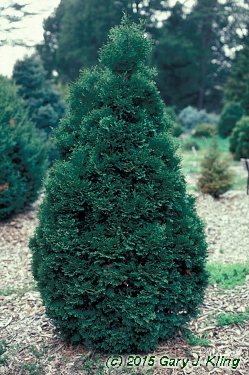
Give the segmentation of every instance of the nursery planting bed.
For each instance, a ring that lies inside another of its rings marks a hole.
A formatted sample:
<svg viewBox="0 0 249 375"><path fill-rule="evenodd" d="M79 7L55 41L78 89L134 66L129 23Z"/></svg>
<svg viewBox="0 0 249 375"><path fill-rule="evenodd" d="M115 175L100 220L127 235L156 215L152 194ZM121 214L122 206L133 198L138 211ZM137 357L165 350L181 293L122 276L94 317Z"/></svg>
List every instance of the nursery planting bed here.
<svg viewBox="0 0 249 375"><path fill-rule="evenodd" d="M29 374L37 375L42 374L99 374L94 362L91 370L87 371L83 367L83 362L89 364L91 360L97 353L84 346L73 346L68 344L53 332L53 325L46 315L31 272L31 253L28 247L28 241L38 223L36 216L39 202L35 202L28 210L0 224L0 351L2 346L2 353L0 367L0 374L16 375ZM249 373L249 321L247 320L242 324L233 324L222 327L218 326L215 316L221 313L245 313L249 305L249 277L244 284L236 287L232 290L222 289L217 285L210 285L206 290L204 303L201 307L199 317L189 324L189 329L196 337L208 339L207 346L192 346L180 334L172 340L162 343L155 352L146 353L142 355L155 356L157 360L151 374L231 374L236 375ZM243 191L230 191L217 200L209 196L195 194L197 198L197 211L206 223L206 230L209 254L209 261L221 262L225 264L234 263L245 263L249 258L249 233L248 229L249 215L249 198ZM166 367L160 364L160 358L164 357L166 363L166 356L178 362L177 366ZM189 359L187 366L181 369L181 358ZM232 368L232 359L239 359L240 363L236 368ZM132 368L142 374L145 369L141 366ZM229 367L222 364L226 358L231 359ZM100 353L102 363L108 357ZM197 361L203 365L192 366ZM127 368L121 373L129 373Z"/></svg>

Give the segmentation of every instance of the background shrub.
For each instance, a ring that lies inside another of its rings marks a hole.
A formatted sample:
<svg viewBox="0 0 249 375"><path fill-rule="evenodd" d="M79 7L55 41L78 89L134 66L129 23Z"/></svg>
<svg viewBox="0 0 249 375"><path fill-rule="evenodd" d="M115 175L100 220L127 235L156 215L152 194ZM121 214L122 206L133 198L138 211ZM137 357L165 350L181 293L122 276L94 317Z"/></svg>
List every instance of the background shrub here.
<svg viewBox="0 0 249 375"><path fill-rule="evenodd" d="M184 130L183 126L181 124L177 123L174 122L171 128L171 132L174 137L179 137L182 133L183 135Z"/></svg>
<svg viewBox="0 0 249 375"><path fill-rule="evenodd" d="M231 153L232 153L235 160L240 160L240 158L244 158L248 159L249 157L249 116L245 116L241 118L241 120L237 122L235 127L233 130L229 140L230 142L230 147L229 149Z"/></svg>
<svg viewBox="0 0 249 375"><path fill-rule="evenodd" d="M214 136L214 135L217 131L217 129L216 125L212 124L204 123L200 123L202 124L199 124L193 129L191 133L193 137L199 138L202 137L206 137L206 138Z"/></svg>
<svg viewBox="0 0 249 375"><path fill-rule="evenodd" d="M216 123L216 118L206 113L206 110L203 110L199 111L195 108L191 106L188 106L181 111L179 115L179 118L182 122L184 126L185 132L189 132L199 124L202 123Z"/></svg>
<svg viewBox="0 0 249 375"><path fill-rule="evenodd" d="M227 103L224 107L218 124L218 132L221 137L225 138L229 136L234 128L237 121L239 121L244 114L245 116L245 111L242 106L238 103L232 101L232 102Z"/></svg>
<svg viewBox="0 0 249 375"><path fill-rule="evenodd" d="M103 69L96 68L82 72L78 81L71 87L69 112L56 131L56 140L61 158L51 168L45 185L46 195L39 213L40 224L30 243L33 254L33 270L47 313L63 336L75 343L82 342L92 347L111 352L120 352L148 351L157 346L159 341L170 337L192 317L197 315L199 305L203 300L204 290L207 284L206 261L206 244L201 220L197 217L194 199L186 193L186 188L173 138L166 131L169 125L164 112L164 104L153 81L154 72L144 65L151 48L151 42L145 38L143 25L134 24L125 16L120 26L111 30L108 43L101 49L100 56Z"/></svg>
<svg viewBox="0 0 249 375"><path fill-rule="evenodd" d="M218 144L217 139L215 136L208 151L201 164L201 175L198 181L198 187L202 193L207 193L216 198L230 189L232 185L233 176L229 169L229 165L226 161L220 160L220 153L218 149Z"/></svg>
<svg viewBox="0 0 249 375"><path fill-rule="evenodd" d="M171 106L166 106L165 109L165 113L170 116L170 118L173 122L177 123L178 121L177 116L175 111L175 107Z"/></svg>
<svg viewBox="0 0 249 375"><path fill-rule="evenodd" d="M200 148L199 144L194 140L192 139L188 140L187 140L183 142L182 147L184 150L189 151L193 149L193 147L197 150L201 149Z"/></svg>
<svg viewBox="0 0 249 375"><path fill-rule="evenodd" d="M172 135L175 137L179 137L184 131L184 129L182 125L178 122L177 115L176 115L174 107L172 107L168 106L170 107L165 107L165 111L166 115L168 115L171 121L169 122Z"/></svg>
<svg viewBox="0 0 249 375"><path fill-rule="evenodd" d="M7 78L0 76L0 219L5 219L14 213L21 212L25 205L34 201L37 197L38 191L41 186L41 181L47 169L46 155L47 151L45 140L45 136L42 137L38 132L33 123L29 120L23 101L17 94L17 88L9 82Z"/></svg>

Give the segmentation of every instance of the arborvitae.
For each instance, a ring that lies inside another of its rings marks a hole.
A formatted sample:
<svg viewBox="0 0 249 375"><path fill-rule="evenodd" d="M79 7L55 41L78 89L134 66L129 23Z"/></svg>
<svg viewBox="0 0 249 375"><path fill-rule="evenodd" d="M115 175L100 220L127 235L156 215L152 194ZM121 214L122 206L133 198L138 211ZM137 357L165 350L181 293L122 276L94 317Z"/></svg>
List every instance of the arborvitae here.
<svg viewBox="0 0 249 375"><path fill-rule="evenodd" d="M215 198L219 198L219 196L227 191L231 188L233 181L233 176L229 169L229 163L226 161L220 159L220 153L219 151L217 137L214 137L212 141L209 149L201 164L201 175L198 181L198 186L201 191L205 193L209 194Z"/></svg>
<svg viewBox="0 0 249 375"><path fill-rule="evenodd" d="M243 115L245 115L245 111L242 106L238 103L231 101L233 102L229 102L224 106L218 125L218 131L220 136L224 138L230 136L235 126L236 122L240 120Z"/></svg>
<svg viewBox="0 0 249 375"><path fill-rule="evenodd" d="M229 140L230 142L230 151L233 155L234 160L240 160L240 158L244 158L248 159L249 157L249 117L247 116L243 116L240 121L237 122L234 128Z"/></svg>
<svg viewBox="0 0 249 375"><path fill-rule="evenodd" d="M151 42L145 37L143 24L134 24L125 15L120 26L111 29L108 42L100 51L100 61L104 67L83 71L77 81L71 88L69 100L70 110L56 132L56 141L61 158L51 168L45 186L47 192L39 213L40 223L30 243L33 254L33 272L48 315L62 335L74 343L82 343L107 351L147 351L155 348L160 340L168 339L178 329L198 313L198 306L203 300L204 290L207 284L207 274L205 269L206 245L202 223L196 214L194 198L186 194L186 188L174 140L168 131L168 118L164 113L164 104L152 78L155 72L146 66L145 62L151 48Z"/></svg>
<svg viewBox="0 0 249 375"><path fill-rule="evenodd" d="M4 219L10 216L11 214L20 212L27 204L33 202L37 197L37 193L41 185L41 181L47 169L46 155L47 151L44 136L43 139L39 136L34 124L30 121L22 99L16 94L17 88L9 82L7 78L0 76L0 219Z"/></svg>

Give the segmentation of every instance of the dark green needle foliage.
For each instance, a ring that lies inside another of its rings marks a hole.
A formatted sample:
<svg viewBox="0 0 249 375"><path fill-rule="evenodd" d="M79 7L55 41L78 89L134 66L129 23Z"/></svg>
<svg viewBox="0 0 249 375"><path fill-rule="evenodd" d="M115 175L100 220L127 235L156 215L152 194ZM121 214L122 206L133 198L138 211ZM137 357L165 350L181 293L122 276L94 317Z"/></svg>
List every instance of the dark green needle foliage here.
<svg viewBox="0 0 249 375"><path fill-rule="evenodd" d="M9 217L11 214L21 212L25 205L34 201L37 197L37 193L41 185L41 181L47 169L47 164L46 155L47 151L44 139L39 136L34 124L30 121L22 99L17 94L17 88L4 77L0 75L0 220Z"/></svg>
<svg viewBox="0 0 249 375"><path fill-rule="evenodd" d="M198 181L198 186L202 193L206 193L209 194L215 198L219 198L220 195L224 193L230 189L233 183L233 176L229 168L229 164L226 160L221 160L218 145L217 137L214 136L210 147L201 164L201 175Z"/></svg>
<svg viewBox="0 0 249 375"><path fill-rule="evenodd" d="M180 170L180 163L173 138L168 131L168 118L164 114L164 105L152 78L155 72L144 65L151 48L151 42L145 37L143 24L134 24L125 15L120 26L111 29L108 42L100 51L100 58L103 68L95 68L82 72L78 81L71 87L69 112L56 131L56 141L61 158L52 167L45 185L46 195L39 213L40 223L30 243L33 254L33 272L49 316L62 335L74 343L84 343L92 347L111 352L148 351L156 347L160 340L168 339L192 317L196 316L198 306L203 300L204 290L207 284L207 274L205 270L206 248L202 222L196 214L193 198L187 195L184 178Z"/></svg>
<svg viewBox="0 0 249 375"><path fill-rule="evenodd" d="M218 126L219 135L224 138L230 136L236 124L236 122L240 120L243 115L245 115L245 111L242 106L238 103L237 103L233 101L232 102L228 102L224 107L219 121Z"/></svg>
<svg viewBox="0 0 249 375"><path fill-rule="evenodd" d="M239 158L244 158L248 159L249 157L249 117L247 116L243 116L240 121L237 122L229 139L230 145L229 149L232 154L234 159L239 161L241 159Z"/></svg>
<svg viewBox="0 0 249 375"><path fill-rule="evenodd" d="M48 141L50 139L52 132L58 125L60 119L64 114L66 107L65 101L61 97L59 93L52 84L51 81L46 80L46 73L39 57L35 55L28 57L27 56L22 60L18 60L15 65L13 71L13 79L18 86L18 94L23 98L28 109L30 116L36 125L36 127L46 133L47 139ZM52 144L50 144L49 157L51 161L55 159L57 153Z"/></svg>

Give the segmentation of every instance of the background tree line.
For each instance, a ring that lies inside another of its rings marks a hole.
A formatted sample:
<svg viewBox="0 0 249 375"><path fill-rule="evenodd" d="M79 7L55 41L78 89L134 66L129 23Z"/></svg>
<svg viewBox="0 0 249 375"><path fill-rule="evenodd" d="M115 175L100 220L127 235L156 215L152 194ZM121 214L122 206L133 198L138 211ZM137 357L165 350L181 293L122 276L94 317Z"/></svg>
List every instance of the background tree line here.
<svg viewBox="0 0 249 375"><path fill-rule="evenodd" d="M55 71L58 75L58 81L64 84L77 79L80 70L99 64L97 51L106 39L109 28L119 23L124 11L131 15L135 21L139 18L145 19L147 32L154 40L154 47L149 59L151 66L156 66L158 71L157 84L166 105L175 106L179 109L191 105L200 109L205 108L210 111L220 112L223 104L226 82L232 71L234 62L237 63L237 55L234 61L232 52L248 44L248 27L247 22L249 14L248 1L241 2L237 0L197 0L189 10L182 2L176 2L174 6L170 6L168 1L154 0L106 0L102 2L95 0L88 1L74 0L62 0L51 16L44 21L44 40L37 48L50 79ZM165 19L160 21L161 14L165 15Z"/></svg>

